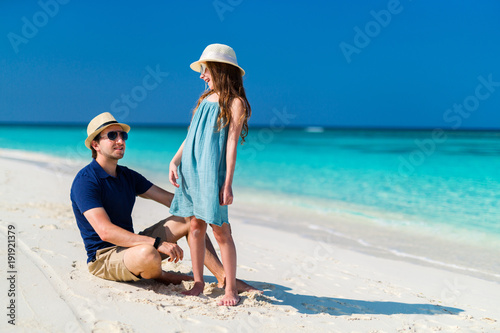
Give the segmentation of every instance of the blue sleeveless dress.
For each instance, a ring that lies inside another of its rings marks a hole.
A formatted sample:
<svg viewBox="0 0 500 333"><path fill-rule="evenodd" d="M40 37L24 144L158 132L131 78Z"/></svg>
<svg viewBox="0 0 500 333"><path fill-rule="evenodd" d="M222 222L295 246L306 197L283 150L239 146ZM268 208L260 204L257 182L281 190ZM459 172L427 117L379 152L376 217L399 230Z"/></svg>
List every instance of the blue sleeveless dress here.
<svg viewBox="0 0 500 333"><path fill-rule="evenodd" d="M219 201L219 190L225 181L226 173L226 147L228 126L217 132L217 118L220 112L219 102L210 102L205 99L200 103L192 119L184 146L181 162L178 168L178 176L177 183L181 186L176 191L170 209L170 213L177 216L186 217L194 216L208 223L220 226L224 223L229 223L227 206L220 206Z"/></svg>

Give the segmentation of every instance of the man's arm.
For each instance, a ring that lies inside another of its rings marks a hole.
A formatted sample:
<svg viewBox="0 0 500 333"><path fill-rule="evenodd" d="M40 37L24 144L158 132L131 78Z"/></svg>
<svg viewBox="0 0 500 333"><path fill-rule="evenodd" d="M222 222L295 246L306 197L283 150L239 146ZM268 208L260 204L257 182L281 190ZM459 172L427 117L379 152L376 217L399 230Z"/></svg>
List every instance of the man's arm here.
<svg viewBox="0 0 500 333"><path fill-rule="evenodd" d="M107 213L102 206L85 211L84 215L94 229L102 240L118 246L129 247L145 244L154 245L154 239L150 237L135 234L116 225L111 222Z"/></svg>
<svg viewBox="0 0 500 333"><path fill-rule="evenodd" d="M149 190L139 196L146 199L150 199L162 204L168 207L170 207L172 201L174 196L174 194L163 189L155 185L153 185Z"/></svg>
<svg viewBox="0 0 500 333"><path fill-rule="evenodd" d="M111 222L107 213L101 206L97 208L90 209L83 213L86 218L102 240L118 246L127 247L131 247L148 244L149 245L154 245L155 239L151 237L135 234L115 225ZM170 261L174 261L177 262L183 259L183 251L178 245L173 243L163 242L158 249L159 252L166 254L170 256Z"/></svg>

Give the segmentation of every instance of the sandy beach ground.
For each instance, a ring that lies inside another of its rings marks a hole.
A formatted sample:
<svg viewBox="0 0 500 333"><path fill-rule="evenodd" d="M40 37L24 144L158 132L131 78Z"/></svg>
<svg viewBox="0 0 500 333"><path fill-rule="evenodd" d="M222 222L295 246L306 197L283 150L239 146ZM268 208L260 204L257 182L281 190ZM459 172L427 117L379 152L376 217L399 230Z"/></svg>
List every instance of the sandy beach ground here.
<svg viewBox="0 0 500 333"><path fill-rule="evenodd" d="M233 308L216 306L216 299L224 293L206 269L206 289L201 297L189 297L179 294L189 285L165 286L150 280L143 280L136 283L116 283L94 277L87 271L85 250L71 208L69 193L74 174L82 166L42 155L0 149L0 291L3 313L0 325L0 332L292 332L500 332L500 284L461 274L401 261L395 261L343 249L328 241L320 241L266 227L246 210L244 214L233 206L232 227L238 253L238 277L263 290L263 295L243 293L241 303ZM155 203L138 198L133 216L136 232L167 216L167 209ZM164 263L164 269L189 273L191 265L187 243L183 240L179 243L186 253L185 260L177 264Z"/></svg>

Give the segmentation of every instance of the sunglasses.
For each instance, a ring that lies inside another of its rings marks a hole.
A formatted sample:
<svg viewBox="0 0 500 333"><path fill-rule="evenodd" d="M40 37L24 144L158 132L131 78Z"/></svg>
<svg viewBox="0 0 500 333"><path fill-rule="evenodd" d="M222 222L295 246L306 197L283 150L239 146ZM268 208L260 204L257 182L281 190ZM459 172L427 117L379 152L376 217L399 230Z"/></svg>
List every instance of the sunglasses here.
<svg viewBox="0 0 500 333"><path fill-rule="evenodd" d="M119 134L123 140L126 141L128 138L128 133L124 131L111 131L107 133L108 134L100 137L103 138L107 138L112 141L116 140Z"/></svg>
<svg viewBox="0 0 500 333"><path fill-rule="evenodd" d="M200 73L203 74L204 74L207 68L207 67L205 63L201 63L200 66L201 66Z"/></svg>

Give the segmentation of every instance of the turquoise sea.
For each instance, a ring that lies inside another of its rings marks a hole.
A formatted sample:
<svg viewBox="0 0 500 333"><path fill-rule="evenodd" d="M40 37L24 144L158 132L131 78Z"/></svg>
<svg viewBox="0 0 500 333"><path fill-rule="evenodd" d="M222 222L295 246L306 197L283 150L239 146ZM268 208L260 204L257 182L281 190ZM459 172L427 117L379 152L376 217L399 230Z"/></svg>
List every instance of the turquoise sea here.
<svg viewBox="0 0 500 333"><path fill-rule="evenodd" d="M368 251L383 252L433 264L474 272L484 277L500 281L500 265L497 258L500 251L500 132L421 130L347 130L317 128L283 129L282 128L251 128L245 144L239 147L234 187L236 199L240 207L265 207L276 216L271 226L290 229L311 237L325 233L336 235L339 244ZM0 125L0 148L43 152L83 163L90 161L90 152L84 146L85 126L36 126ZM186 136L187 127L143 127L135 126L131 131L123 164L139 170L155 182L167 184L166 176L169 162ZM309 218L298 218L294 221L284 221L279 218L279 211L289 211L288 207L306 212ZM362 224L338 224L334 216L361 218ZM427 249L433 243L440 244L442 255ZM450 250L449 246L461 248L462 252ZM257 209L254 214L265 214Z"/></svg>

